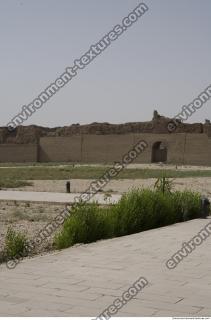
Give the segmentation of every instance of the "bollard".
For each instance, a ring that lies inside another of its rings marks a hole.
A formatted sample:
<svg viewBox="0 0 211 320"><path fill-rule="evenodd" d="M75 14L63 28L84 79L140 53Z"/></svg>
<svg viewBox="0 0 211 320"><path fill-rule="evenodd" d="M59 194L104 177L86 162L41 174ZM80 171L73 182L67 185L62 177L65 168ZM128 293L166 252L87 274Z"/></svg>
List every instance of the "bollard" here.
<svg viewBox="0 0 211 320"><path fill-rule="evenodd" d="M202 197L201 200L201 212L200 217L203 218L207 218L208 214L209 216L210 210L210 202L208 198L204 197Z"/></svg>
<svg viewBox="0 0 211 320"><path fill-rule="evenodd" d="M70 182L68 182L70 181L66 182L66 193L70 193Z"/></svg>

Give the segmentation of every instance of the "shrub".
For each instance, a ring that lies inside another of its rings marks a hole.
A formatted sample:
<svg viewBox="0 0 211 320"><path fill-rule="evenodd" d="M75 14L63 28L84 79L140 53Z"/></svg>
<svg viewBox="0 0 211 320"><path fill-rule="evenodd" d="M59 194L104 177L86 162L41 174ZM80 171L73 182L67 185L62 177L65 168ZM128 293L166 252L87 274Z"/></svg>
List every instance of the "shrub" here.
<svg viewBox="0 0 211 320"><path fill-rule="evenodd" d="M26 235L20 232L16 232L13 228L9 227L6 235L5 242L4 255L9 259L14 257L17 255L26 255L26 248L27 240Z"/></svg>
<svg viewBox="0 0 211 320"><path fill-rule="evenodd" d="M185 192L181 193L181 204L183 211L182 210L183 217L182 217L184 221L194 219L199 217L200 213L200 194L191 192L189 191L183 191Z"/></svg>
<svg viewBox="0 0 211 320"><path fill-rule="evenodd" d="M118 218L118 224L116 227L116 235L124 235L142 231L159 227L182 221L182 211L180 207L177 203L177 198L173 196L174 194L165 193L152 191L147 189L141 190L133 190L127 194L123 196L117 205L116 210ZM182 203L180 200L180 204Z"/></svg>
<svg viewBox="0 0 211 320"><path fill-rule="evenodd" d="M112 236L112 230L109 230L112 225L111 220L111 216L107 212L108 208L101 208L96 204L87 204L81 203L73 208L71 216L64 223L62 231L56 235L54 240L55 244L58 249L68 247L76 243L88 243Z"/></svg>
<svg viewBox="0 0 211 320"><path fill-rule="evenodd" d="M187 191L183 192L167 192L153 191L146 189L134 189L123 196L117 204L102 208L97 204L90 204L82 203L75 205L71 212L71 216L66 220L61 231L55 237L54 242L57 249L69 247L77 243L87 243L116 236L121 236L139 232L195 218L199 217L200 207L200 194Z"/></svg>

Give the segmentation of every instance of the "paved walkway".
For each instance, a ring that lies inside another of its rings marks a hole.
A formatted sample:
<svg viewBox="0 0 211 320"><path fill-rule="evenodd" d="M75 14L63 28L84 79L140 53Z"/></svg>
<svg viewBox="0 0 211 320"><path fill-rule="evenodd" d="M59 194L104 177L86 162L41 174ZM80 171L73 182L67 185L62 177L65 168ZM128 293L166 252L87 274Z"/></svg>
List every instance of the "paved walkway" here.
<svg viewBox="0 0 211 320"><path fill-rule="evenodd" d="M63 193L41 192L37 192L15 191L0 191L0 200L24 201L39 202L60 203L74 203L75 201L75 197L79 197L82 193L69 193L71 194ZM121 195L113 195L106 200L104 194L95 194L89 202L97 201L100 204L105 204L118 202L118 201L121 197Z"/></svg>
<svg viewBox="0 0 211 320"><path fill-rule="evenodd" d="M211 316L211 307L210 303L211 291L211 237L206 240L178 265L176 269L170 270L166 268L165 263L181 246L184 241L188 241L200 231L210 220L197 219L187 222L119 238L101 241L87 245L78 246L43 256L39 256L32 259L26 259L13 270L8 270L4 264L0 268L0 316L96 316L100 314L128 289L139 277L144 277L149 281L149 285L142 290L138 295L126 304L115 316Z"/></svg>

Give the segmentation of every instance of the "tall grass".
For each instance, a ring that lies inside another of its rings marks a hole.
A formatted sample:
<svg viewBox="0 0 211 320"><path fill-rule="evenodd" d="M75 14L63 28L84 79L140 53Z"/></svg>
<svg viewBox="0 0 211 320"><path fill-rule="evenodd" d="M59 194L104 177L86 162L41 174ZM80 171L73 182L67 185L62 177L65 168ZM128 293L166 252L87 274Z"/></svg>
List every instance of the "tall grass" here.
<svg viewBox="0 0 211 320"><path fill-rule="evenodd" d="M154 185L154 189L157 191L164 193L168 192L171 193L173 188L173 184L174 180L171 180L164 175L166 174L163 174L163 176L157 179Z"/></svg>
<svg viewBox="0 0 211 320"><path fill-rule="evenodd" d="M20 232L16 232L13 228L9 227L6 235L5 242L4 255L9 259L14 257L17 255L22 254L26 254L26 250L27 240L26 235Z"/></svg>
<svg viewBox="0 0 211 320"><path fill-rule="evenodd" d="M192 219L199 217L200 209L200 194L187 191L183 192L164 193L157 191L153 191L146 189L135 189L124 195L118 203L109 207L103 208L96 204L87 204L83 203L76 205L71 212L71 216L66 220L61 231L55 237L54 242L57 249L69 247L77 243L88 243L103 239L121 236L139 232L180 222Z"/></svg>

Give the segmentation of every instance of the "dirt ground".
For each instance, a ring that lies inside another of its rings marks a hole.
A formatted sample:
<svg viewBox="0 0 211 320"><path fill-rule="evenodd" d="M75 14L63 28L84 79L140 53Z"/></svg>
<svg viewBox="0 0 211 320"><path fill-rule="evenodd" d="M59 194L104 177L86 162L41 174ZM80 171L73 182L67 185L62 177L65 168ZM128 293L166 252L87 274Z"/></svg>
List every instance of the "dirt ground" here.
<svg viewBox="0 0 211 320"><path fill-rule="evenodd" d="M46 203L30 203L6 201L0 201L0 251L3 249L5 236L9 226L11 226L15 229L26 233L26 234L29 239L33 239L39 231L41 231L56 216L64 209L64 205L58 205ZM156 179L120 179L120 180L111 180L101 192L105 192L121 194L128 191L133 188L153 188ZM174 190L184 190L186 189L199 192L203 195L211 198L211 177L194 177L190 178L178 178L174 179ZM9 190L18 190L40 192L66 192L66 180L32 180L32 185ZM84 192L94 180L74 179L70 181L71 185L71 192L76 193ZM38 252L47 251L51 247L53 236L39 246L38 248ZM210 170L211 168L205 167L182 166L176 169L179 170ZM129 168L147 168L158 169L163 165L138 165L134 164L129 166ZM175 169L175 166L164 166L164 168Z"/></svg>
<svg viewBox="0 0 211 320"><path fill-rule="evenodd" d="M128 191L132 188L153 188L155 183L156 179L122 179L118 180L111 180L103 190L103 191L108 192L121 194ZM190 178L174 178L174 190L183 190L187 189L199 192L203 195L207 196L211 196L211 177L194 177ZM67 180L33 180L35 181L30 181L33 185L24 187L9 189L12 190L42 192L66 192L66 184ZM93 180L75 179L70 180L72 193L84 192L88 188L90 184Z"/></svg>
<svg viewBox="0 0 211 320"><path fill-rule="evenodd" d="M56 205L47 203L45 204L41 203L37 203L6 201L1 201L0 204L0 252L3 249L5 241L5 236L7 232L8 227L10 226L17 231L25 233L28 239L32 239L49 223L64 209L64 205ZM53 238L53 235L44 242L39 246L37 246L37 252L39 253L48 250L51 246Z"/></svg>

